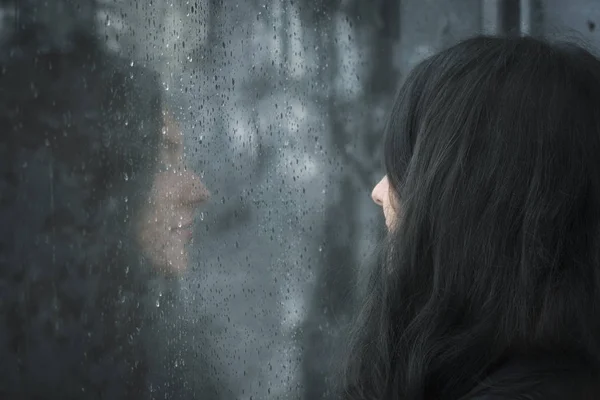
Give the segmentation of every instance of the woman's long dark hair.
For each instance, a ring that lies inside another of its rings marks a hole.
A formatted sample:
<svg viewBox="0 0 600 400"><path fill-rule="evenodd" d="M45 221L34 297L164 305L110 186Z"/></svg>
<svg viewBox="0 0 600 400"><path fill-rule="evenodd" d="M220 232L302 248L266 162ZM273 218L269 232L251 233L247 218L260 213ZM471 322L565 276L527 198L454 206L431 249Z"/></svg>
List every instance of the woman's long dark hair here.
<svg viewBox="0 0 600 400"><path fill-rule="evenodd" d="M397 96L386 131L385 160L387 175L398 203L398 220L387 238L381 261L371 277L369 291L355 329L346 370L346 399L457 399L466 394L495 367L512 358L541 355L575 359L593 369L600 366L600 62L589 52L572 44L552 44L529 37L515 38L476 37L465 41L423 61L410 74Z"/></svg>
<svg viewBox="0 0 600 400"><path fill-rule="evenodd" d="M134 237L133 223L146 202L154 173L162 123L159 81L154 74L107 53L89 26L73 25L69 31L57 28L55 41L51 36L55 31L29 17L15 23L16 30L2 40L0 58L0 397L9 399L75 398L98 399L141 399L149 396L145 373L147 367L140 337L143 325L144 299L150 266L143 265Z"/></svg>

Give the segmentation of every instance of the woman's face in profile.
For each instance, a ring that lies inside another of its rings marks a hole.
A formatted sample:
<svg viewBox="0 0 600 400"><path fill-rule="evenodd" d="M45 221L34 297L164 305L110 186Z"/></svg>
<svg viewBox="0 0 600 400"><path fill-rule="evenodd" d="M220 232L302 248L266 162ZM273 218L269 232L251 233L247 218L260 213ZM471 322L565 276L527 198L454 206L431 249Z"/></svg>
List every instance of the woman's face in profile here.
<svg viewBox="0 0 600 400"><path fill-rule="evenodd" d="M189 261L187 245L192 239L194 225L195 213L198 207L209 198L209 193L198 175L187 169L184 163L183 134L175 122L168 113L164 113L164 123L159 154L159 169L154 178L149 200L143 212L139 232L140 243L145 256L149 258L156 267L164 269L165 273L169 274L182 272L186 269Z"/></svg>
<svg viewBox="0 0 600 400"><path fill-rule="evenodd" d="M382 207L386 225L389 231L391 229L396 219L396 215L394 195L393 191L390 188L388 179L386 175L379 181L372 191L371 196L374 202L378 205Z"/></svg>

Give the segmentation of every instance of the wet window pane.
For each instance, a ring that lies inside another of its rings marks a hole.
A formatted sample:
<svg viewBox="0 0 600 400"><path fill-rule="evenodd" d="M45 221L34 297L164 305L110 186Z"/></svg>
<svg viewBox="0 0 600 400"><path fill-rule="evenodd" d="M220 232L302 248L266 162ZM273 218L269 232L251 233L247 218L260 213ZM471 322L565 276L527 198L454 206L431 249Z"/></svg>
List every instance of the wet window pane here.
<svg viewBox="0 0 600 400"><path fill-rule="evenodd" d="M0 177L0 398L65 398L142 399L332 399L338 351L361 296L360 280L384 232L383 219L370 197L371 188L382 177L382 133L394 92L410 68L430 54L476 32L507 33L517 30L543 35L571 29L595 40L598 9L592 1L524 1L515 9L502 9L501 2L470 0L452 1L342 0L186 1L147 0L2 1L0 33Z"/></svg>

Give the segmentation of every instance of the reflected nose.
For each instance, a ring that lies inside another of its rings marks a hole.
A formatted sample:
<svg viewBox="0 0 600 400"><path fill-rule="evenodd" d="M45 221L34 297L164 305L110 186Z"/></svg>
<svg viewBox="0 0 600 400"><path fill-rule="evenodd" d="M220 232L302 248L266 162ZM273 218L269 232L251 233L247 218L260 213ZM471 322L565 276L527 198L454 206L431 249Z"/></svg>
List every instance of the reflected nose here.
<svg viewBox="0 0 600 400"><path fill-rule="evenodd" d="M210 198L210 193L198 175L191 171L188 170L181 175L182 187L181 199L184 204L196 207Z"/></svg>
<svg viewBox="0 0 600 400"><path fill-rule="evenodd" d="M379 206L383 206L384 184L385 177L379 181L373 189L371 195L372 200Z"/></svg>

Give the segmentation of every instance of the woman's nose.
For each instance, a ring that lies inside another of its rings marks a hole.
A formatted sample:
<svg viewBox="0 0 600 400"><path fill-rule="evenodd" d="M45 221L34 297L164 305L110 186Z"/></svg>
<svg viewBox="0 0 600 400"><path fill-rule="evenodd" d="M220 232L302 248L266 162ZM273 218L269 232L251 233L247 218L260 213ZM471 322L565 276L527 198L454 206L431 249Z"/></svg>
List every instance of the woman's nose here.
<svg viewBox="0 0 600 400"><path fill-rule="evenodd" d="M197 206L206 201L210 198L210 193L198 175L191 171L187 170L181 177L182 181L182 189L181 198L182 202L188 205Z"/></svg>
<svg viewBox="0 0 600 400"><path fill-rule="evenodd" d="M372 199L377 205L382 206L383 206L384 184L385 177L383 179L379 181L373 189L371 195Z"/></svg>

